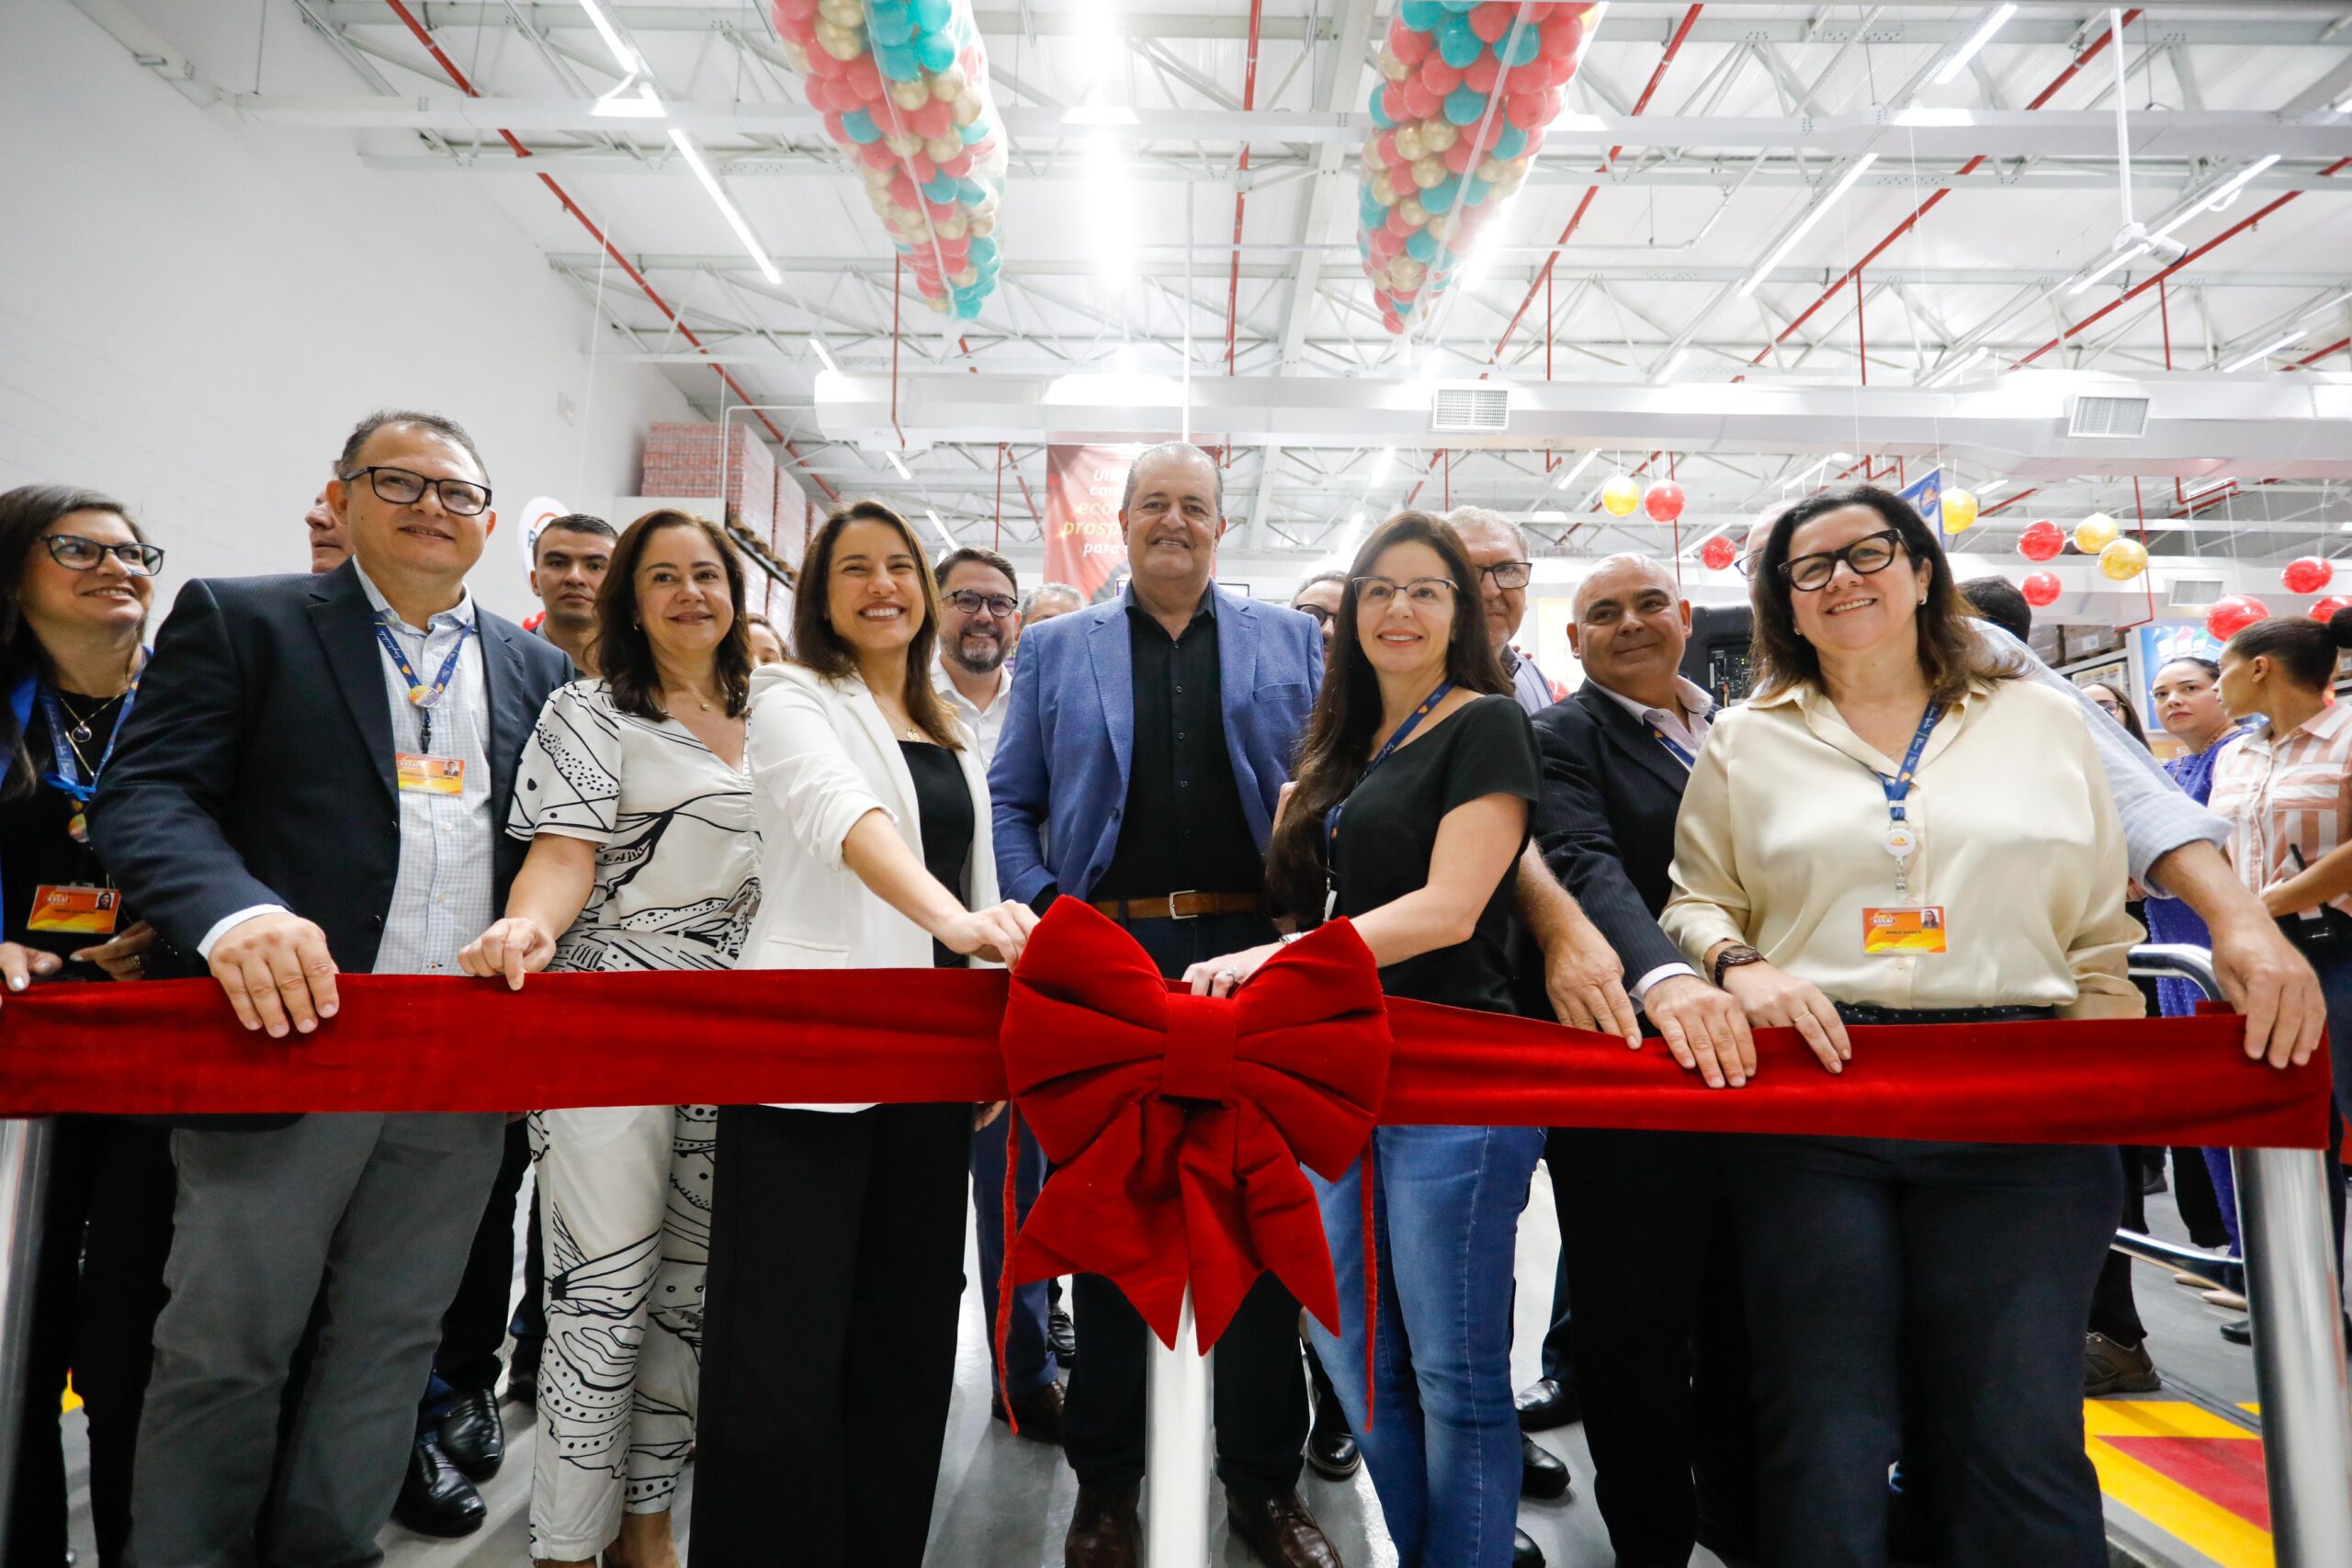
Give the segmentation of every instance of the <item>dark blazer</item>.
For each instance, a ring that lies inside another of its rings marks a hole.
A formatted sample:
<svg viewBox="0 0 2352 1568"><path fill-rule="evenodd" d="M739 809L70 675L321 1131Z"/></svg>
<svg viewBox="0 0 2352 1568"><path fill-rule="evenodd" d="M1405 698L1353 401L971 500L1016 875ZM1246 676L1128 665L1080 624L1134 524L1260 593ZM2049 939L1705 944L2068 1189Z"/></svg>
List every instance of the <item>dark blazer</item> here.
<svg viewBox="0 0 2352 1568"><path fill-rule="evenodd" d="M91 811L92 841L132 907L201 975L197 945L217 920L243 908L274 902L322 926L339 969L365 973L374 965L398 871L399 829L390 708L371 606L352 562L326 574L191 581L176 597ZM504 834L518 758L547 697L573 676L561 650L476 605L489 712L494 856L493 912L500 910L527 847Z"/></svg>
<svg viewBox="0 0 2352 1568"><path fill-rule="evenodd" d="M1618 954L1628 984L1662 965L1688 961L1662 931L1656 918L1669 897L1676 823L1689 773L1634 716L1589 682L1569 697L1543 711L1533 721L1543 761L1544 788L1534 812L1533 831L1547 865L1573 895Z"/></svg>

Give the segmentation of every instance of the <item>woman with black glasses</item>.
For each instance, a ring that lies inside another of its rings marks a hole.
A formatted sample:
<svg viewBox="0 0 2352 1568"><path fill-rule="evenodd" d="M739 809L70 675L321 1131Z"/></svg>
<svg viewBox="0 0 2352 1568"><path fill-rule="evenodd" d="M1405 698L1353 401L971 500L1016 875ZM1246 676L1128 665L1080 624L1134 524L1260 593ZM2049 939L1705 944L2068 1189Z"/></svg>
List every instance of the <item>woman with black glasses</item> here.
<svg viewBox="0 0 2352 1568"><path fill-rule="evenodd" d="M1849 1024L1918 1024L2140 1014L2125 960L2141 930L2125 913L2126 839L2094 745L2072 700L2020 681L2021 664L1980 641L1936 536L1897 495L1856 485L1808 496L1774 524L1753 576L1758 695L1717 718L1680 807L1666 932L1763 1027L1795 1027L1831 1074L1853 1058ZM2083 1450L2083 1316L2120 1210L2120 1167L2111 1148L1755 1135L1738 1141L1733 1198L1755 1361L1760 1556L1774 1568L1874 1568L1887 1560L1888 1471L1898 1456L1923 1492L1943 1568L2095 1568L2107 1561L2097 1479Z"/></svg>
<svg viewBox="0 0 2352 1568"><path fill-rule="evenodd" d="M0 494L0 687L6 694L0 808L0 976L9 995L36 983L141 978L154 932L129 913L88 841L85 810L135 694L145 655L141 641L164 551L146 543L120 503L90 491L36 484ZM44 1565L65 1562L67 1496L58 1421L68 1366L88 1413L93 1514L101 1563L119 1562L127 1535L130 1463L169 1243L175 1186L165 1129L93 1115L58 1119L34 1302L30 1363L19 1420L23 1428L5 1561Z"/></svg>

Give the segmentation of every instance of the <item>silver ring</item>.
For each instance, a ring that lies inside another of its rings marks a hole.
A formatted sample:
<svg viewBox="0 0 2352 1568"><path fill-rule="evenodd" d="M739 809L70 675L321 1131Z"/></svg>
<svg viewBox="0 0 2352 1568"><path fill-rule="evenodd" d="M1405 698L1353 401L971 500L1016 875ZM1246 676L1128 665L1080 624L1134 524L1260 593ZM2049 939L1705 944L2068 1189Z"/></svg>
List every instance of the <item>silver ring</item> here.
<svg viewBox="0 0 2352 1568"><path fill-rule="evenodd" d="M1231 969L1226 969L1218 972L1216 977L1228 985L1238 984L1238 972Z"/></svg>

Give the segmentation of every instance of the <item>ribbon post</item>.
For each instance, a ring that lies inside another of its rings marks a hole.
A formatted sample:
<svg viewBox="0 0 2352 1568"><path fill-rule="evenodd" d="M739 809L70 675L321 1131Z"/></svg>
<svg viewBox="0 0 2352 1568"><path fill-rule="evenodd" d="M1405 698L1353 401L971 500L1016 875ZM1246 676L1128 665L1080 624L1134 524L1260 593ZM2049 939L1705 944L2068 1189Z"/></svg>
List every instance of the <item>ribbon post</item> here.
<svg viewBox="0 0 2352 1568"><path fill-rule="evenodd" d="M1197 1348L1195 1319L1189 1288L1181 1303L1175 1346L1170 1347L1150 1337L1147 1397L1147 1562L1152 1568L1201 1568L1208 1562L1207 1531L1209 1512L1211 1353Z"/></svg>

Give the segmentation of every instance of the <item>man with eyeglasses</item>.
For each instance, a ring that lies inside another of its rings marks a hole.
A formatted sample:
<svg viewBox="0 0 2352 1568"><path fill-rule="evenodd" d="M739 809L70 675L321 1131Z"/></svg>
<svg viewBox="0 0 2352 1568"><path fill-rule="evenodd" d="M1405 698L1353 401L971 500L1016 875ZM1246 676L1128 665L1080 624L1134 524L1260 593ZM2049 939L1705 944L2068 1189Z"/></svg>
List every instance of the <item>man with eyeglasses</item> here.
<svg viewBox="0 0 2352 1568"><path fill-rule="evenodd" d="M934 570L942 606L935 688L979 739L983 762L992 758L1002 727L1011 676L1007 666L1023 625L1014 568L1002 555L982 548L966 546L943 557Z"/></svg>
<svg viewBox="0 0 2352 1568"><path fill-rule="evenodd" d="M353 559L326 575L192 581L178 596L91 812L92 840L126 894L174 949L198 955L245 1025L291 1051L334 1019L339 968L382 974L456 974L458 950L502 908L524 846L503 833L519 751L549 693L571 677L561 651L477 605L463 583L496 521L484 468L464 429L435 413L372 414L346 440L327 499L350 533ZM133 1480L131 1558L152 1568L246 1562L369 1563L415 1450L417 1406L501 1162L503 1119L496 1114L350 1113L217 1119L177 1130L175 1231ZM314 1301L327 1324L304 1375L281 1452L279 1408Z"/></svg>
<svg viewBox="0 0 2352 1568"><path fill-rule="evenodd" d="M1532 564L1523 533L1517 524L1494 510L1465 505L1453 510L1444 518L1459 536L1479 581L1487 630L1501 663L1513 682L1513 696L1531 716L1555 701L1555 690L1532 660L1513 645L1526 612L1526 592L1532 578Z"/></svg>

